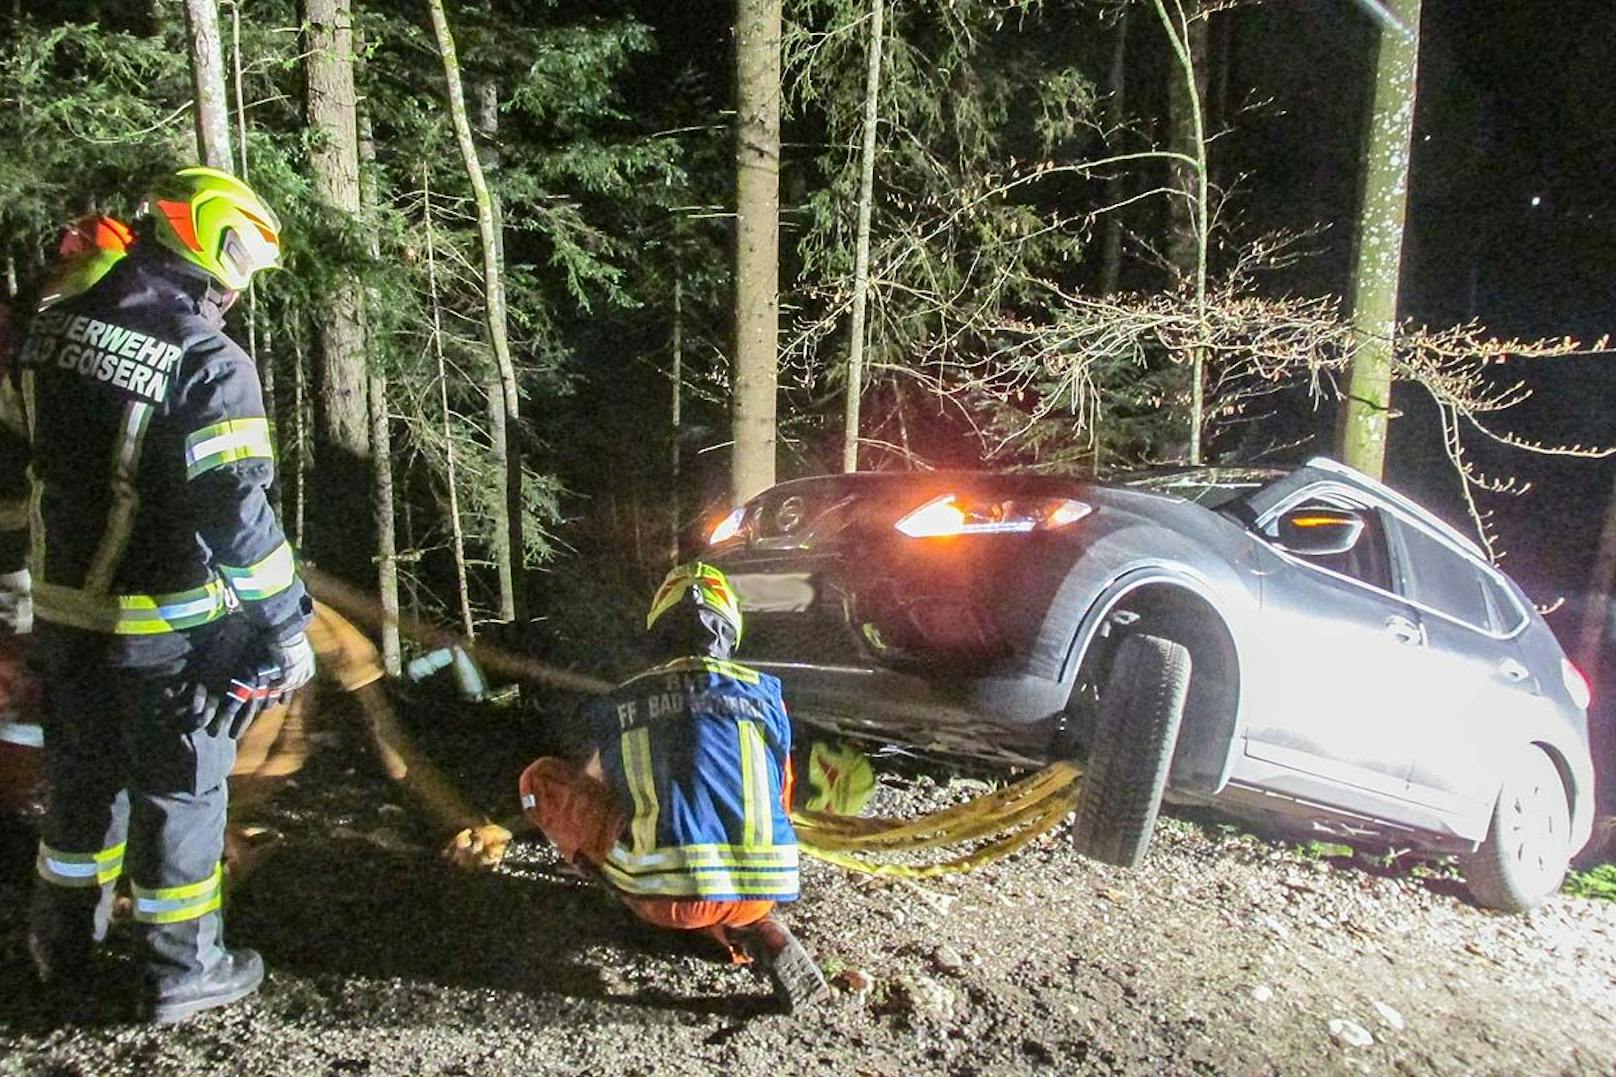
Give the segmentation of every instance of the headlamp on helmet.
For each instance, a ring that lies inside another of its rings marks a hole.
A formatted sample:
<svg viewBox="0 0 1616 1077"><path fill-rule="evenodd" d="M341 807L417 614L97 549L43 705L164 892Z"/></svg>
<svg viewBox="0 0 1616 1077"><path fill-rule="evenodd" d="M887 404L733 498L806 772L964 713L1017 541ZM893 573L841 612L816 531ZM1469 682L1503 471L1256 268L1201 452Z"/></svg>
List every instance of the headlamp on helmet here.
<svg viewBox="0 0 1616 1077"><path fill-rule="evenodd" d="M280 220L250 187L227 172L196 165L181 170L158 191L148 196L143 210L154 220L156 238L160 243L210 274L225 290L244 291L256 272L280 265Z"/></svg>

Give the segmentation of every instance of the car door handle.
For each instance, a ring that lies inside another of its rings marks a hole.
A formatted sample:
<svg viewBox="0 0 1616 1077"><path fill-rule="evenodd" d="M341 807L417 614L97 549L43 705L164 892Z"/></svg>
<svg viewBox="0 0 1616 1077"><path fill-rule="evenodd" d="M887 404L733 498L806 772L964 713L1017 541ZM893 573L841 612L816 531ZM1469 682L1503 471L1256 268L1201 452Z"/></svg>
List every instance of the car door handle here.
<svg viewBox="0 0 1616 1077"><path fill-rule="evenodd" d="M1523 664L1512 658L1506 658L1497 665L1497 672L1511 681L1518 682L1526 679L1530 672Z"/></svg>
<svg viewBox="0 0 1616 1077"><path fill-rule="evenodd" d="M1409 645L1418 646L1424 644L1424 635L1421 626L1408 618L1397 615L1388 616L1383 627L1386 632L1401 643Z"/></svg>

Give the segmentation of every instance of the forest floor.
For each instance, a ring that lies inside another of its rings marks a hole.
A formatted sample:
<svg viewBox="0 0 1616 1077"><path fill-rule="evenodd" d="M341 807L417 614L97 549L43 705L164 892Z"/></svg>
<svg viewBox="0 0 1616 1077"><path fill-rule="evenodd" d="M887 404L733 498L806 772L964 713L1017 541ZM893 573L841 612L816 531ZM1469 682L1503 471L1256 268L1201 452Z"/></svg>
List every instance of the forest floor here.
<svg viewBox="0 0 1616 1077"><path fill-rule="evenodd" d="M344 751L333 751L280 798L274 821L289 837L282 851L230 900L229 939L261 949L273 971L260 995L164 1031L120 1022L52 1028L22 959L24 891L14 872L0 888L0 1074L645 1074L1188 1073L1616 1074L1616 903L1557 896L1530 917L1499 916L1470 906L1452 873L1425 865L1390 867L1256 838L1218 822L1165 819L1144 867L1128 872L1079 859L1060 835L973 874L916 883L866 879L812 862L788 921L838 984L826 1004L792 1018L776 1014L766 986L702 946L641 927L602 893L562 872L543 843L523 841L500 872L465 876L444 866L390 789ZM958 800L981 787L968 779L924 773L884 778L875 806L883 814L914 813Z"/></svg>

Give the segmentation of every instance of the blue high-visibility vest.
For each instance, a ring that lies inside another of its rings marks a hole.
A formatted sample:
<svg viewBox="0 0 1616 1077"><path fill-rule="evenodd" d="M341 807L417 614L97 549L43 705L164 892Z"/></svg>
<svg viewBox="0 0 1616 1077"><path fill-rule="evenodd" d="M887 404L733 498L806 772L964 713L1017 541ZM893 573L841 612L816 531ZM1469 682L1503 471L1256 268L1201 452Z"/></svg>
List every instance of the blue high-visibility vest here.
<svg viewBox="0 0 1616 1077"><path fill-rule="evenodd" d="M601 865L609 882L625 892L641 896L719 900L795 900L799 891L796 837L781 799L790 748L790 727L777 678L728 662L694 656L665 664L628 680L591 709L603 766L612 789L630 817L629 829Z"/></svg>

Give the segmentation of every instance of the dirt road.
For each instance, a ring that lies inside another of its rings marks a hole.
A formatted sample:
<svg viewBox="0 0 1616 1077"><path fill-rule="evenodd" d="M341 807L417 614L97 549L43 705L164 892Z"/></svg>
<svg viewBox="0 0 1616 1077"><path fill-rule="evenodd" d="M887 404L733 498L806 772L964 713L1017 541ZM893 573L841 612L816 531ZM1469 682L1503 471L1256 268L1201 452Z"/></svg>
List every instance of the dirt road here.
<svg viewBox="0 0 1616 1077"><path fill-rule="evenodd" d="M164 1032L126 1024L48 1029L21 952L23 890L0 885L0 1074L524 1074L554 1072L676 1074L1085 1072L1135 1074L1377 1073L1616 1074L1616 904L1559 897L1527 919L1492 915L1464 903L1458 883L1439 874L1379 873L1210 825L1167 820L1146 866L1130 873L1082 861L1058 838L973 875L923 883L874 882L814 864L789 921L841 985L825 1007L792 1020L773 1014L766 989L747 973L636 925L597 892L559 873L541 845L524 844L501 873L469 878L442 869L385 786L336 770L318 797L301 788L285 799L278 821L290 835L285 850L232 900L230 938L262 949L274 971L260 997ZM964 794L924 778L882 788L880 808L913 812Z"/></svg>

